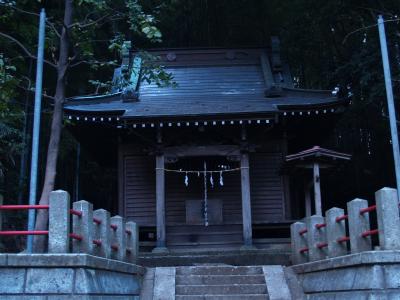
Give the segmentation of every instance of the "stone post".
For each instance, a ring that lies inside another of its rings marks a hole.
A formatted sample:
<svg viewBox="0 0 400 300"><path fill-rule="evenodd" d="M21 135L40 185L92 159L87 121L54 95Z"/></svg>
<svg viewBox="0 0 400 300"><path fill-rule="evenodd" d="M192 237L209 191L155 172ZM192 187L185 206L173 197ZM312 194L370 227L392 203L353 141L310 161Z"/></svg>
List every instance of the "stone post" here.
<svg viewBox="0 0 400 300"><path fill-rule="evenodd" d="M361 199L355 199L347 203L350 243L351 253L356 253L364 251L371 251L371 240L370 236L362 237L362 233L366 231L370 230L369 212L360 215L360 210L364 208L368 207L368 201Z"/></svg>
<svg viewBox="0 0 400 300"><path fill-rule="evenodd" d="M305 235L307 235L307 233L305 233L301 235L299 233L300 231L306 229L306 227L305 223L301 222L295 222L290 226L291 234L291 247L292 263L295 264L299 264L304 263L308 261L308 253L307 251L303 252L300 252L300 249L305 249L307 246Z"/></svg>
<svg viewBox="0 0 400 300"><path fill-rule="evenodd" d="M309 261L321 260L326 258L327 254L326 248L318 248L317 245L321 243L326 243L326 233L324 227L317 229L315 225L325 223L324 217L317 215L313 215L313 216L306 218L307 238L307 244L309 249L308 253L309 253Z"/></svg>
<svg viewBox="0 0 400 300"><path fill-rule="evenodd" d="M113 259L123 261L125 260L126 250L126 239L125 226L123 218L120 216L115 216L110 218L111 226L110 230L111 240L111 253L110 258Z"/></svg>
<svg viewBox="0 0 400 300"><path fill-rule="evenodd" d="M72 249L74 253L86 253L91 254L93 247L93 205L85 200L81 200L73 203L73 209L82 213L82 216L72 215L72 232L77 235L82 236L82 240L72 239Z"/></svg>
<svg viewBox="0 0 400 300"><path fill-rule="evenodd" d="M126 245L127 249L126 256L126 262L132 263L136 263L139 251L139 232L137 224L134 222L130 221L126 223Z"/></svg>
<svg viewBox="0 0 400 300"><path fill-rule="evenodd" d="M101 222L99 224L95 222L93 223L94 231L93 235L95 240L101 242L101 245L93 245L93 255L109 258L111 249L110 246L110 213L103 209L98 209L93 212L93 217Z"/></svg>
<svg viewBox="0 0 400 300"><path fill-rule="evenodd" d="M326 227L326 231L328 246L328 257L334 257L348 254L347 253L347 242L337 242L338 239L346 236L346 221L342 220L337 222L336 219L338 217L344 215L344 210L339 208L334 207L326 211L326 215L325 219L327 225Z"/></svg>
<svg viewBox="0 0 400 300"><path fill-rule="evenodd" d="M49 232L48 249L49 253L69 253L69 243L70 221L70 198L68 193L62 190L58 190L50 193L49 200Z"/></svg>
<svg viewBox="0 0 400 300"><path fill-rule="evenodd" d="M377 217L379 234L379 242L381 250L400 250L400 228L399 207L399 203L397 195L397 190L390 188L383 188L375 193Z"/></svg>

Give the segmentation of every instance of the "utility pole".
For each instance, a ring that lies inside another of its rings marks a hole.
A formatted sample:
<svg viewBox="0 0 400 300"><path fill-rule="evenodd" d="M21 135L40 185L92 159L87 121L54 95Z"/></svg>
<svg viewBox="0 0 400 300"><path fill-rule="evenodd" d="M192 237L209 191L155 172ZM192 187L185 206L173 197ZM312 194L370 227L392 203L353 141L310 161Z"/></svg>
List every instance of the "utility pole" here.
<svg viewBox="0 0 400 300"><path fill-rule="evenodd" d="M44 54L45 30L45 21L46 17L44 8L42 8L40 15L39 34L38 43L37 62L36 77L35 96L34 117L34 121L32 139L32 148L31 165L30 182L29 201L29 205L36 205L37 189L37 180L39 139L40 127L41 111L42 89L43 66ZM28 230L33 232L35 225L35 210L30 208L28 218ZM33 246L33 236L28 234L27 243L27 252L32 254Z"/></svg>
<svg viewBox="0 0 400 300"><path fill-rule="evenodd" d="M396 116L393 93L391 74L388 53L384 21L382 15L379 15L378 20L378 25L380 41L381 51L383 66L385 81L387 99L390 125L393 153L395 167L396 183L398 198L400 201L400 155Z"/></svg>

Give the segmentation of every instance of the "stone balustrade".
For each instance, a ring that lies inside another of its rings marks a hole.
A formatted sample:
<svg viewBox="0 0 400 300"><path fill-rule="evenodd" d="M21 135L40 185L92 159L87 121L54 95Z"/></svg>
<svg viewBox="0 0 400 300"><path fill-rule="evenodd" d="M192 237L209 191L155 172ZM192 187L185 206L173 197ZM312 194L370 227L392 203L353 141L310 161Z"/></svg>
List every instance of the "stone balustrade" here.
<svg viewBox="0 0 400 300"><path fill-rule="evenodd" d="M110 217L110 213L104 209L100 209L93 211L93 205L85 200L74 202L71 207L69 194L65 191L59 190L51 192L49 199L49 205L2 205L2 198L0 195L0 236L8 235L12 236L23 235L48 235L48 253L57 254L77 253L86 254L122 261L135 264L138 256L138 227L136 223L132 222L125 222L124 218L117 216ZM2 210L26 210L28 209L47 209L49 212L49 226L48 231L1 231Z"/></svg>
<svg viewBox="0 0 400 300"><path fill-rule="evenodd" d="M361 199L355 199L347 203L347 215L343 209L334 207L326 211L325 217L315 215L305 218L300 222L296 222L291 225L292 264L298 264L345 255L350 251L351 254L372 250L371 236L375 235L379 235L379 250L400 250L400 231L399 200L395 189L387 188L383 188L375 193L375 205L368 206L368 201ZM376 210L377 228L371 228L370 223L370 214Z"/></svg>
<svg viewBox="0 0 400 300"><path fill-rule="evenodd" d="M110 217L110 213L104 209L100 209L93 211L93 205L85 200L74 202L71 210L69 193L61 190L51 192L49 200L49 218L48 253L84 253L107 258L131 263L135 263L138 255L138 225L134 222L127 222L120 216L116 216Z"/></svg>

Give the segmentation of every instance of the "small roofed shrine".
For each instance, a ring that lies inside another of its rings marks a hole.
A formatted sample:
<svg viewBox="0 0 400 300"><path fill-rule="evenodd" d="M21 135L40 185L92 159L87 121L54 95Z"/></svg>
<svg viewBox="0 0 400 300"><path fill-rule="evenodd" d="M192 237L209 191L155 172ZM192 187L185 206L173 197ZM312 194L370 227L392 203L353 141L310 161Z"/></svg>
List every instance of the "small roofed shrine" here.
<svg viewBox="0 0 400 300"><path fill-rule="evenodd" d="M73 124L70 128L82 145L97 155L98 159L117 168L118 196L111 204L122 216L137 223L140 227L142 245L151 243L154 234L154 251L212 249L267 248L276 243L288 243L288 227L295 217L290 210L295 205L290 196L290 178L281 172L288 149L320 143L348 101L336 90L307 90L295 88L288 66L281 57L278 40L273 37L270 48L204 49L170 49L149 51L159 57L161 65L173 76L176 86L160 87L156 83L143 80L142 61L139 54L129 50L129 43L123 52L122 67L115 69L112 92L108 94L70 97L64 105L65 116Z"/></svg>
<svg viewBox="0 0 400 300"><path fill-rule="evenodd" d="M351 159L351 155L319 147L320 146L313 146L315 147L297 153L286 156L286 165L291 168L296 169L311 169L313 179L308 182L306 180L304 185L305 199L305 213L306 217L310 217L312 213L311 196L310 189L313 185L314 193L314 207L316 215L322 216L322 203L321 198L320 175L320 169L325 169L335 167L340 163L344 161L348 161Z"/></svg>

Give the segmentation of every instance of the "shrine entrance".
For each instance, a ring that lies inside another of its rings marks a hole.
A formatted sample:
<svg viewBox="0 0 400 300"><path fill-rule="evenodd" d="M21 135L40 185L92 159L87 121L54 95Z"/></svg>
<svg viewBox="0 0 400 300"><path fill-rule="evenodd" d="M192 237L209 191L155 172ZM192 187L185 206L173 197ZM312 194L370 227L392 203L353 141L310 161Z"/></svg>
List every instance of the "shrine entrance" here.
<svg viewBox="0 0 400 300"><path fill-rule="evenodd" d="M158 183L164 185L157 191L164 192L159 199L165 196L165 207L157 210L159 223L158 232L166 236L165 246L173 250L199 248L208 249L212 248L225 249L240 248L247 244L251 245L251 212L250 208L248 154L240 152L238 146L205 146L203 147L193 147L189 150L180 148L166 149L163 156L164 164L158 165L156 170L160 173ZM165 235L162 229L165 228ZM163 215L159 215L164 211Z"/></svg>
<svg viewBox="0 0 400 300"><path fill-rule="evenodd" d="M219 156L207 156L205 157L192 157L182 158L175 162L167 164L165 169L166 183L166 206L167 224L198 225L202 225L206 227L210 225L222 225L226 222L241 223L241 212L240 207L241 203L240 182L240 164L236 159ZM236 199L237 204L235 208L234 203L228 203L228 199L232 202L231 199ZM236 212L236 220L228 215Z"/></svg>
<svg viewBox="0 0 400 300"><path fill-rule="evenodd" d="M191 157L183 157L165 164L166 230L166 244L168 248L175 251L191 249L202 250L236 248L243 246L240 174L240 162L236 157L216 156L193 156Z"/></svg>

